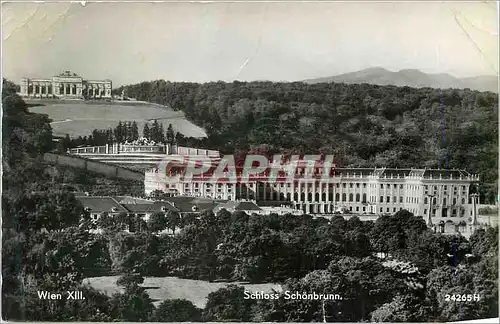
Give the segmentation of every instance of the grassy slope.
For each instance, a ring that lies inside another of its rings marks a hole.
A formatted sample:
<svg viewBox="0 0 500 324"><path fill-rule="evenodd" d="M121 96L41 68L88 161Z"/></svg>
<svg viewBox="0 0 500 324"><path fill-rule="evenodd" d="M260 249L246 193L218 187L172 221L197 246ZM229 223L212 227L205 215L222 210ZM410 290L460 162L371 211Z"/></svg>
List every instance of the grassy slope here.
<svg viewBox="0 0 500 324"><path fill-rule="evenodd" d="M47 114L53 120L52 125L53 131L55 135L63 135L68 134L73 137L90 135L93 129L104 129L116 127L119 121L137 121L140 133L146 121L150 121L156 119L163 124L165 131L170 123L171 123L175 132L179 132L188 137L206 137L204 130L188 121L182 112L174 110L168 107L154 104L146 104L141 102L135 103L96 103L74 102L55 103L53 102L44 102L42 106L30 107L31 112Z"/></svg>
<svg viewBox="0 0 500 324"><path fill-rule="evenodd" d="M154 304L157 305L162 301L168 299L186 299L190 301L199 308L204 308L208 294L228 285L228 283L212 282L203 281L199 280L181 279L174 277L146 277L143 286L148 287L147 291L152 299L155 300ZM107 276L105 277L97 277L85 279L85 283L89 283L92 287L105 292L109 295L115 293L123 290L116 285L116 280L120 277L116 276ZM243 284L250 291L255 292L259 291L270 292L273 288L279 290L281 286L272 284Z"/></svg>

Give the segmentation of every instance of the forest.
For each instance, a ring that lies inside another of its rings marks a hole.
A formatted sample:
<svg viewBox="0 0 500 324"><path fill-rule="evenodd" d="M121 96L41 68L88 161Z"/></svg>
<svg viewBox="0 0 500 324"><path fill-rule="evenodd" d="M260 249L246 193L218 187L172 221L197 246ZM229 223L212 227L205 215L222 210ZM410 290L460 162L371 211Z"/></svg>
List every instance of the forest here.
<svg viewBox="0 0 500 324"><path fill-rule="evenodd" d="M116 94L124 91L128 96L168 106L176 110L182 110L191 121L207 130L208 138L204 140L185 139L183 143L219 150L223 153L247 152L256 148L264 149L271 154L277 153L334 154L337 166L364 167L379 167L456 168L479 174L481 179L481 203L494 203L497 195L498 163L498 97L495 93L474 91L467 89L445 89L417 88L360 84L322 83L318 84L259 82L213 82L201 84L169 82L159 80L116 88Z"/></svg>
<svg viewBox="0 0 500 324"><path fill-rule="evenodd" d="M122 214L115 217L105 215L95 224L67 186L87 186L94 189L97 184L91 175L79 174L75 171L46 165L42 159L43 153L54 150L50 121L46 116L30 113L22 99L16 95L11 83L4 81L2 95L3 118L2 137L3 152L2 233L2 318L7 320L52 321L257 321L293 322L354 321L392 322L415 321L423 322L463 320L498 316L498 227L478 230L469 239L459 236L448 236L429 231L423 219L403 210L391 216L383 216L372 222L362 222L356 217L346 220L340 215L329 220L308 216L274 215L262 216L222 210L216 215L212 212L204 212L198 217L194 214L156 213L147 221ZM222 280L227 282L280 283L286 290L305 292L333 292L342 296L342 301L287 300L282 297L272 300L245 300L243 287L233 284L209 294L204 309L198 308L189 301L180 299L166 300L155 306L142 284L145 276L171 276L203 280ZM125 290L109 296L81 282L83 278L111 274L121 276L117 283ZM38 297L37 291L82 290L86 300L56 300L48 302ZM467 295L472 293L480 295L479 301L445 301L445 294ZM164 228L181 228L174 235L158 234ZM119 190L128 184L107 182ZM90 232L97 226L104 230L99 234ZM121 231L128 228L130 233Z"/></svg>

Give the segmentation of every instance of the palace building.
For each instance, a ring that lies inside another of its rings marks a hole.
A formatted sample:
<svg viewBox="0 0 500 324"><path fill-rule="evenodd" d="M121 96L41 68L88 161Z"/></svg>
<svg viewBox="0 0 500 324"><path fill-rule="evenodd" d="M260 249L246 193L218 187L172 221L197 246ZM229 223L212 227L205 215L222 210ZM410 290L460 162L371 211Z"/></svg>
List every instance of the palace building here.
<svg viewBox="0 0 500 324"><path fill-rule="evenodd" d="M145 172L145 194L158 190L174 194L230 200L246 199L255 201L260 205L275 205L286 204L307 214L326 214L341 213L364 214L392 214L400 210L406 209L415 215L425 217L428 223L451 220L455 223L473 216L476 196L472 195L473 186L479 182L479 177L460 170L408 169L378 168L333 168L330 177L314 176L307 178L296 177L291 181L266 181L267 178L247 180L239 178L221 182L205 178L191 178L184 182L181 177L177 182L172 182L170 174L153 169ZM304 168L299 167L296 171L298 176L304 174Z"/></svg>
<svg viewBox="0 0 500 324"><path fill-rule="evenodd" d="M382 215L391 215L401 210L407 210L418 216L423 217L429 227L440 227L441 231L454 232L455 226L477 225L478 221L477 209L478 203L477 186L480 180L478 175L471 174L463 170L427 169L410 168L406 169L390 168L337 168L333 164L323 169L321 163L312 169L305 167L308 161L302 160L292 171L293 176L288 178L281 176L273 180L268 176L273 167L282 170L283 166L271 166L261 175L244 178L238 166L234 172L223 171L224 180L213 176L214 168L198 176L188 177L183 176L188 160L192 158L197 163L217 163L222 158L218 151L151 143L140 142L109 145L98 147L85 147L68 150L69 154L75 155L107 163L132 167L140 167L144 172L145 195L150 195L155 189L176 196L202 198L237 202L248 201L254 202L260 208L288 208L299 213L322 215L340 214L359 215L370 218ZM444 229L446 225L453 229Z"/></svg>
<svg viewBox="0 0 500 324"><path fill-rule="evenodd" d="M107 98L112 98L112 84L111 80L85 80L80 76L70 71L66 71L56 76L46 79L37 79L23 78L20 83L20 96L31 98L58 98L62 99Z"/></svg>

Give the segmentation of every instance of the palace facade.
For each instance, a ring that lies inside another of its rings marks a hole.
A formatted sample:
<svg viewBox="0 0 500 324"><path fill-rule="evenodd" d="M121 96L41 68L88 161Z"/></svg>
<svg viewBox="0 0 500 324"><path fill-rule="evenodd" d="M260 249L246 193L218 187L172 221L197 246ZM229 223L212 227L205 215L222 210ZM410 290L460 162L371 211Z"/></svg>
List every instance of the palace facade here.
<svg viewBox="0 0 500 324"><path fill-rule="evenodd" d="M112 84L111 80L85 80L80 76L70 71L66 71L56 76L46 79L37 79L23 78L20 83L20 96L31 98L58 98L63 99L106 98L112 98Z"/></svg>
<svg viewBox="0 0 500 324"><path fill-rule="evenodd" d="M264 178L260 180L230 179L223 182L216 182L209 178L203 179L192 178L184 182L181 177L177 182L167 181L167 174L156 169L145 172L145 194L158 190L178 195L187 195L217 199L234 200L247 199L255 201L260 205L274 205L287 204L294 208L308 214L328 214L339 213L366 214L392 214L400 210L406 209L415 215L425 217L428 223L451 220L456 224L473 216L476 197L471 194L480 177L461 170L409 169L377 168L334 168L330 177L321 177L297 178L291 181L277 182L267 182ZM297 175L303 174L304 169L296 168Z"/></svg>

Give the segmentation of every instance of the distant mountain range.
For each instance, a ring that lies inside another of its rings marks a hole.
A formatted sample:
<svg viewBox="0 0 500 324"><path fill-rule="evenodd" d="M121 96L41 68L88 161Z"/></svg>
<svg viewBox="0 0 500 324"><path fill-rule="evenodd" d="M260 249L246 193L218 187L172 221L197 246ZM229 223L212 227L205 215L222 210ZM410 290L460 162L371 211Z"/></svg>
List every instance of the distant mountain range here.
<svg viewBox="0 0 500 324"><path fill-rule="evenodd" d="M383 68L376 67L330 77L326 77L306 80L303 82L310 83L327 83L334 82L338 83L357 84L364 83L380 85L386 85L407 86L419 88L427 87L444 89L451 88L456 88L461 89L468 88L481 91L487 91L498 92L498 77L489 75L466 78L457 78L449 74L427 74L415 69L405 69L397 72L393 72Z"/></svg>

